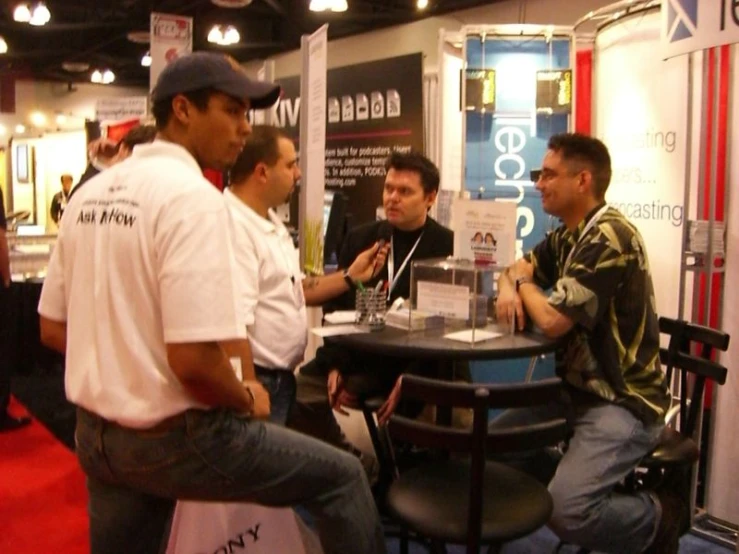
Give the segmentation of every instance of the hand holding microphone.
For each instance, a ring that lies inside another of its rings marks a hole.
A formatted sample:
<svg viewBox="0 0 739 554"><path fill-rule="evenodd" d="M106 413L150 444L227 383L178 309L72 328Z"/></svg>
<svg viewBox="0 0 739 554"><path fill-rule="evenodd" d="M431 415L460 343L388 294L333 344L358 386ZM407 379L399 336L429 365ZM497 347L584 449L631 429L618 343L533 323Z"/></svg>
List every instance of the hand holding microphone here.
<svg viewBox="0 0 739 554"><path fill-rule="evenodd" d="M379 230L377 240L371 247L365 250L358 255L347 271L350 277L354 283L360 282L362 283L372 280L382 268L386 262L390 247L390 241L392 229L388 223L385 231L381 225Z"/></svg>
<svg viewBox="0 0 739 554"><path fill-rule="evenodd" d="M389 251L389 246L392 236L392 227L386 220L380 223L378 230L378 244L380 245L380 249L374 260L372 271L372 278L376 275L378 269L381 269L387 258Z"/></svg>

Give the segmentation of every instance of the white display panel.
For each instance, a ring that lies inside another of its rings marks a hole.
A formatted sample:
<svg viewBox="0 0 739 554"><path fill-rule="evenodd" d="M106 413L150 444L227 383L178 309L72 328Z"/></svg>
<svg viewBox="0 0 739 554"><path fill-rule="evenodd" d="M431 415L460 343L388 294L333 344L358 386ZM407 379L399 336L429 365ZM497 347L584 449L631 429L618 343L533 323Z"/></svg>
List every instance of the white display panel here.
<svg viewBox="0 0 739 554"><path fill-rule="evenodd" d="M608 202L619 209L637 226L645 241L656 291L657 308L660 315L676 317L678 312L682 244L682 228L685 218L683 206L685 182L687 131L688 61L686 55L665 61L660 57L660 13L656 12L627 17L612 24L597 34L594 53L595 77L595 134L608 145L612 158L613 178L606 197Z"/></svg>

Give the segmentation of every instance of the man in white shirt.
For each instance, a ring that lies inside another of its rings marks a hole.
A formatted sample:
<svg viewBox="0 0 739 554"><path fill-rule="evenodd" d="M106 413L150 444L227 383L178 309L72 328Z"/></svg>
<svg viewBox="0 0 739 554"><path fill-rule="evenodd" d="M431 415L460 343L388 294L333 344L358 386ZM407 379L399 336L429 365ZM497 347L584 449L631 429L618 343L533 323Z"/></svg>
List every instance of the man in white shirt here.
<svg viewBox="0 0 739 554"><path fill-rule="evenodd" d="M234 60L225 55L201 52L179 58L164 68L152 93L152 111L159 131L155 143L136 147L132 156L90 180L68 205L39 303L42 342L67 354L65 384L68 399L77 405L76 453L88 478L91 554L158 553L176 499L253 502L269 506L305 505L315 518L325 553L362 552L367 554L385 551L381 527L362 467L354 458L288 430L258 420L269 416L269 395L259 383L238 378L225 348L246 344L229 213L221 194L202 176L202 168L226 169L236 160L251 129L245 117L249 108L267 108L277 100L280 87L251 81Z"/></svg>
<svg viewBox="0 0 739 554"><path fill-rule="evenodd" d="M295 398L296 386L294 370L303 358L307 342L306 305L315 306L346 292L358 282L367 281L384 266L388 246L381 248L377 242L361 253L347 270L320 277L302 277L298 255L287 229L273 210L288 201L300 176L295 147L292 140L280 129L270 126L255 126L240 155L230 172L230 186L224 194L235 224L235 253L244 282L243 304L256 377L269 390L271 407L270 421L285 424Z"/></svg>

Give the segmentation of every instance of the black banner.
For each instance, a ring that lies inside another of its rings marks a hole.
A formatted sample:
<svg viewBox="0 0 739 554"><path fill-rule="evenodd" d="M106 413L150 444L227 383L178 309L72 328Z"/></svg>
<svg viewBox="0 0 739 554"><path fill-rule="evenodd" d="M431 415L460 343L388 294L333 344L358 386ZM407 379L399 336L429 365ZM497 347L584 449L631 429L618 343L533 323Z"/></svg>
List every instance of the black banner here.
<svg viewBox="0 0 739 554"><path fill-rule="evenodd" d="M496 74L494 69L467 69L465 72L465 110L470 111L491 113L495 111L496 80Z"/></svg>
<svg viewBox="0 0 739 554"><path fill-rule="evenodd" d="M423 150L423 55L419 53L333 69L327 71L326 190L339 190L347 196L352 225L375 220L377 208L382 206L382 192L385 175L384 162L392 151ZM300 99L300 81L298 76L276 80L283 87L283 96L275 108L276 124L286 129L298 144L299 135ZM291 200L290 223L297 226L298 196L297 191Z"/></svg>
<svg viewBox="0 0 739 554"><path fill-rule="evenodd" d="M569 114L572 110L572 92L573 88L572 79L572 69L564 70L541 70L536 72L537 85L536 96L536 107L538 113L551 114Z"/></svg>

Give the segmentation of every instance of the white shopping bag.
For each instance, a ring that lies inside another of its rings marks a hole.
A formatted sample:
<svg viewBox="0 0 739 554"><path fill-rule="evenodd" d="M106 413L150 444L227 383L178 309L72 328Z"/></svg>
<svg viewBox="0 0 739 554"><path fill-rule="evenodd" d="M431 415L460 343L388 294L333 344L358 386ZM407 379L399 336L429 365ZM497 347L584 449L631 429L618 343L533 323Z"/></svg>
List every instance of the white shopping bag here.
<svg viewBox="0 0 739 554"><path fill-rule="evenodd" d="M227 554L243 552L253 554L323 554L317 537L290 508L269 508L254 504L238 503L218 503L179 501L176 507L166 554Z"/></svg>

